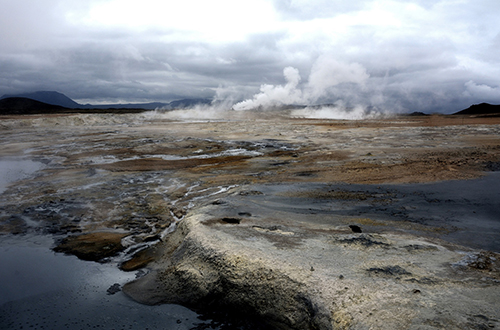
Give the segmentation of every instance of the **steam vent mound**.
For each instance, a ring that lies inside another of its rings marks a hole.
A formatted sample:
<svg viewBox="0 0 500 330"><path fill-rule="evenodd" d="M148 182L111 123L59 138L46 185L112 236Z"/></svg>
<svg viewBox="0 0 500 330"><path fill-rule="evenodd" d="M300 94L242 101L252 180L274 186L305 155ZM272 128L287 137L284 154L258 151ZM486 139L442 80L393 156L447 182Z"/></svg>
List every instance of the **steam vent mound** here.
<svg viewBox="0 0 500 330"><path fill-rule="evenodd" d="M500 329L500 172L500 118L495 116L459 115L412 115L353 121L302 118L294 115L294 109L270 111L240 111L210 112L210 118L193 117L191 110L118 114L100 113L74 113L28 116L10 114L1 119L0 139L2 159L19 159L38 164L35 169L4 180L0 202L0 235L43 235L54 239L53 250L94 262L115 264L124 271L136 272L136 279L114 289L145 305L178 304L243 329Z"/></svg>

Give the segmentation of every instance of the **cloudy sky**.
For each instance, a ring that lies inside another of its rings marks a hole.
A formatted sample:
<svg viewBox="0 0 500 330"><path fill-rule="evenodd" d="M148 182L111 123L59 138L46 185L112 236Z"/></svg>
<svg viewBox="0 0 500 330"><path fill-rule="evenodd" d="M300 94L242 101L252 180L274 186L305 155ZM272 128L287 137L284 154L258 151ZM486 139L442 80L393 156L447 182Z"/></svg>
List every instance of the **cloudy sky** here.
<svg viewBox="0 0 500 330"><path fill-rule="evenodd" d="M190 97L209 97L242 102L237 105L242 108L269 103L291 103L312 104L335 102L351 106L369 106L390 111L416 111L449 113L479 102L500 103L500 6L497 0L238 0L0 0L0 95L41 90L57 90L81 103L102 103L168 101Z"/></svg>

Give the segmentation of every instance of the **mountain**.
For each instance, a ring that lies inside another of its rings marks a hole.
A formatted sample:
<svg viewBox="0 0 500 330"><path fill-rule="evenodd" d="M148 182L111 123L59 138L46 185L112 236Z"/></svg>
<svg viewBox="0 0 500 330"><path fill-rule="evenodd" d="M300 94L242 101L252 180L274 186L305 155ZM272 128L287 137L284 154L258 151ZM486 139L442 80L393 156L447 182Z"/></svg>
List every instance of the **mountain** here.
<svg viewBox="0 0 500 330"><path fill-rule="evenodd" d="M82 109L135 109L152 110L166 106L169 103L154 102L150 102L152 103L139 103L117 104L105 104L95 105L89 104L81 105L77 108Z"/></svg>
<svg viewBox="0 0 500 330"><path fill-rule="evenodd" d="M61 106L67 108L78 108L82 106L65 95L61 93L53 91L39 91L31 93L26 93L11 95L3 95L0 99L10 98L14 97L21 98L26 98L45 103L47 104Z"/></svg>
<svg viewBox="0 0 500 330"><path fill-rule="evenodd" d="M43 102L37 101L29 98L15 97L9 97L0 99L0 115L19 114L36 114L49 113L64 112L69 109L61 106L48 104Z"/></svg>
<svg viewBox="0 0 500 330"><path fill-rule="evenodd" d="M480 103L482 104L477 104L473 105L468 108L458 112L457 112L452 115L485 115L496 114L500 114L500 105L494 105L486 103Z"/></svg>
<svg viewBox="0 0 500 330"><path fill-rule="evenodd" d="M88 104L80 106L80 108L91 109L89 108L98 109L140 109L151 110L160 109L165 110L184 109L192 107L198 105L207 105L211 103L211 99L194 98L192 99L186 99L176 100L169 103L154 102L148 103L139 103L117 104L110 104L94 105Z"/></svg>
<svg viewBox="0 0 500 330"><path fill-rule="evenodd" d="M12 97L8 98L0 99L0 115L14 115L37 114L49 114L72 113L113 113L117 114L130 113L138 113L143 112L146 110L137 107L131 108L106 108L100 109L94 108L84 109L80 108L74 109L64 107L56 105L53 105L27 98L19 97Z"/></svg>
<svg viewBox="0 0 500 330"><path fill-rule="evenodd" d="M415 112L410 113L406 114L402 114L405 116L428 116L430 115L422 112L415 111Z"/></svg>
<svg viewBox="0 0 500 330"><path fill-rule="evenodd" d="M184 99L173 101L163 108L174 109L183 109L192 107L198 105L207 105L211 104L212 100L211 99L196 98L192 99Z"/></svg>
<svg viewBox="0 0 500 330"><path fill-rule="evenodd" d="M98 105L86 104L85 105L77 103L65 95L61 93L53 91L37 91L37 92L17 94L7 94L0 97L0 100L8 98L26 98L52 105L60 106L71 109L141 109L148 110L161 109L168 110L189 108L201 104L210 104L212 100L199 98L175 100L169 103L156 102L144 103L111 104L102 104Z"/></svg>

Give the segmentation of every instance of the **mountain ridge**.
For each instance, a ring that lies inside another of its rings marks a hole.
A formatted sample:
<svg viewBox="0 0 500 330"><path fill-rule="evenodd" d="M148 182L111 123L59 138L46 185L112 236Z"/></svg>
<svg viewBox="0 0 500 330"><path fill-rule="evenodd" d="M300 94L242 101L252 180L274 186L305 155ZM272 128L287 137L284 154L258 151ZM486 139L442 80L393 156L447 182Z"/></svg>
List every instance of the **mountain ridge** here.
<svg viewBox="0 0 500 330"><path fill-rule="evenodd" d="M455 113L452 115L485 115L500 114L500 105L494 105L487 103L479 103L481 104L476 104L472 105L468 108Z"/></svg>
<svg viewBox="0 0 500 330"><path fill-rule="evenodd" d="M0 115L16 115L49 114L58 114L81 113L113 113L117 114L130 113L139 113L149 110L137 108L110 108L98 109L94 108L84 109L78 108L74 109L46 103L27 98L19 97L10 97L8 98L0 99Z"/></svg>
<svg viewBox="0 0 500 330"><path fill-rule="evenodd" d="M6 94L0 97L0 99L13 98L25 98L52 105L61 106L67 108L76 108L82 106L70 98L63 94L55 91L38 91L37 92L14 94Z"/></svg>
<svg viewBox="0 0 500 330"><path fill-rule="evenodd" d="M68 108L56 105L52 105L32 99L20 97L10 97L6 98L0 99L0 114L4 115L27 114L59 113L69 110Z"/></svg>
<svg viewBox="0 0 500 330"><path fill-rule="evenodd" d="M56 91L39 91L35 92L14 94L6 94L0 97L0 100L10 98L25 98L51 105L60 106L70 109L137 109L152 110L160 108L166 110L170 110L178 108L185 108L200 104L210 104L212 100L203 98L189 98L172 101L168 103L160 102L138 103L98 104L100 105L86 104L79 104L64 94Z"/></svg>

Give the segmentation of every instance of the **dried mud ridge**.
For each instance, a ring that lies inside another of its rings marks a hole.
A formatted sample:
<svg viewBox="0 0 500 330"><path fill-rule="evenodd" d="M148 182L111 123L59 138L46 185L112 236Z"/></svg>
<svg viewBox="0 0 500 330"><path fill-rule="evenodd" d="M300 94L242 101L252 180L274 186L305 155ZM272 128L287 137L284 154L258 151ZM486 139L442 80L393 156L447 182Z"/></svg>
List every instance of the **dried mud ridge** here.
<svg viewBox="0 0 500 330"><path fill-rule="evenodd" d="M384 229L373 230L374 221L350 217L323 216L305 206L318 207L318 201L313 198L280 207L272 191L258 194L251 190L237 192L196 209L189 213L174 233L161 243L162 257L150 265L152 271L146 276L126 285L123 291L140 302L148 304L179 303L196 309L205 308L253 316L266 321L272 329L390 329L417 328L440 329L463 328L497 328L500 324L497 306L500 287L500 254L489 251L480 251L441 240L438 235L413 235L401 229L411 225L414 232L432 230L407 222L402 225L380 222ZM297 204L302 204L301 213L292 206Z"/></svg>
<svg viewBox="0 0 500 330"><path fill-rule="evenodd" d="M0 206L0 233L22 234L36 232L55 236L56 251L74 254L85 260L118 261L125 271L148 268L149 274L123 287L124 292L140 302L150 304L176 302L199 310L215 310L265 321L254 328L313 329L388 329L411 328L434 329L499 327L499 255L494 252L496 229L476 234L485 240L462 240L472 224L453 220L467 214L466 208L473 205L478 219L490 213L491 201L469 202L459 198L446 200L429 193L413 193L384 186L388 184L431 182L480 178L488 171L497 171L500 163L500 119L432 116L354 122L276 118L237 118L214 122L186 122L135 115L69 115L55 116L10 117L0 122L1 157L28 157L46 164L36 175L17 182L4 192ZM456 213L435 217L433 206L446 205Z"/></svg>

